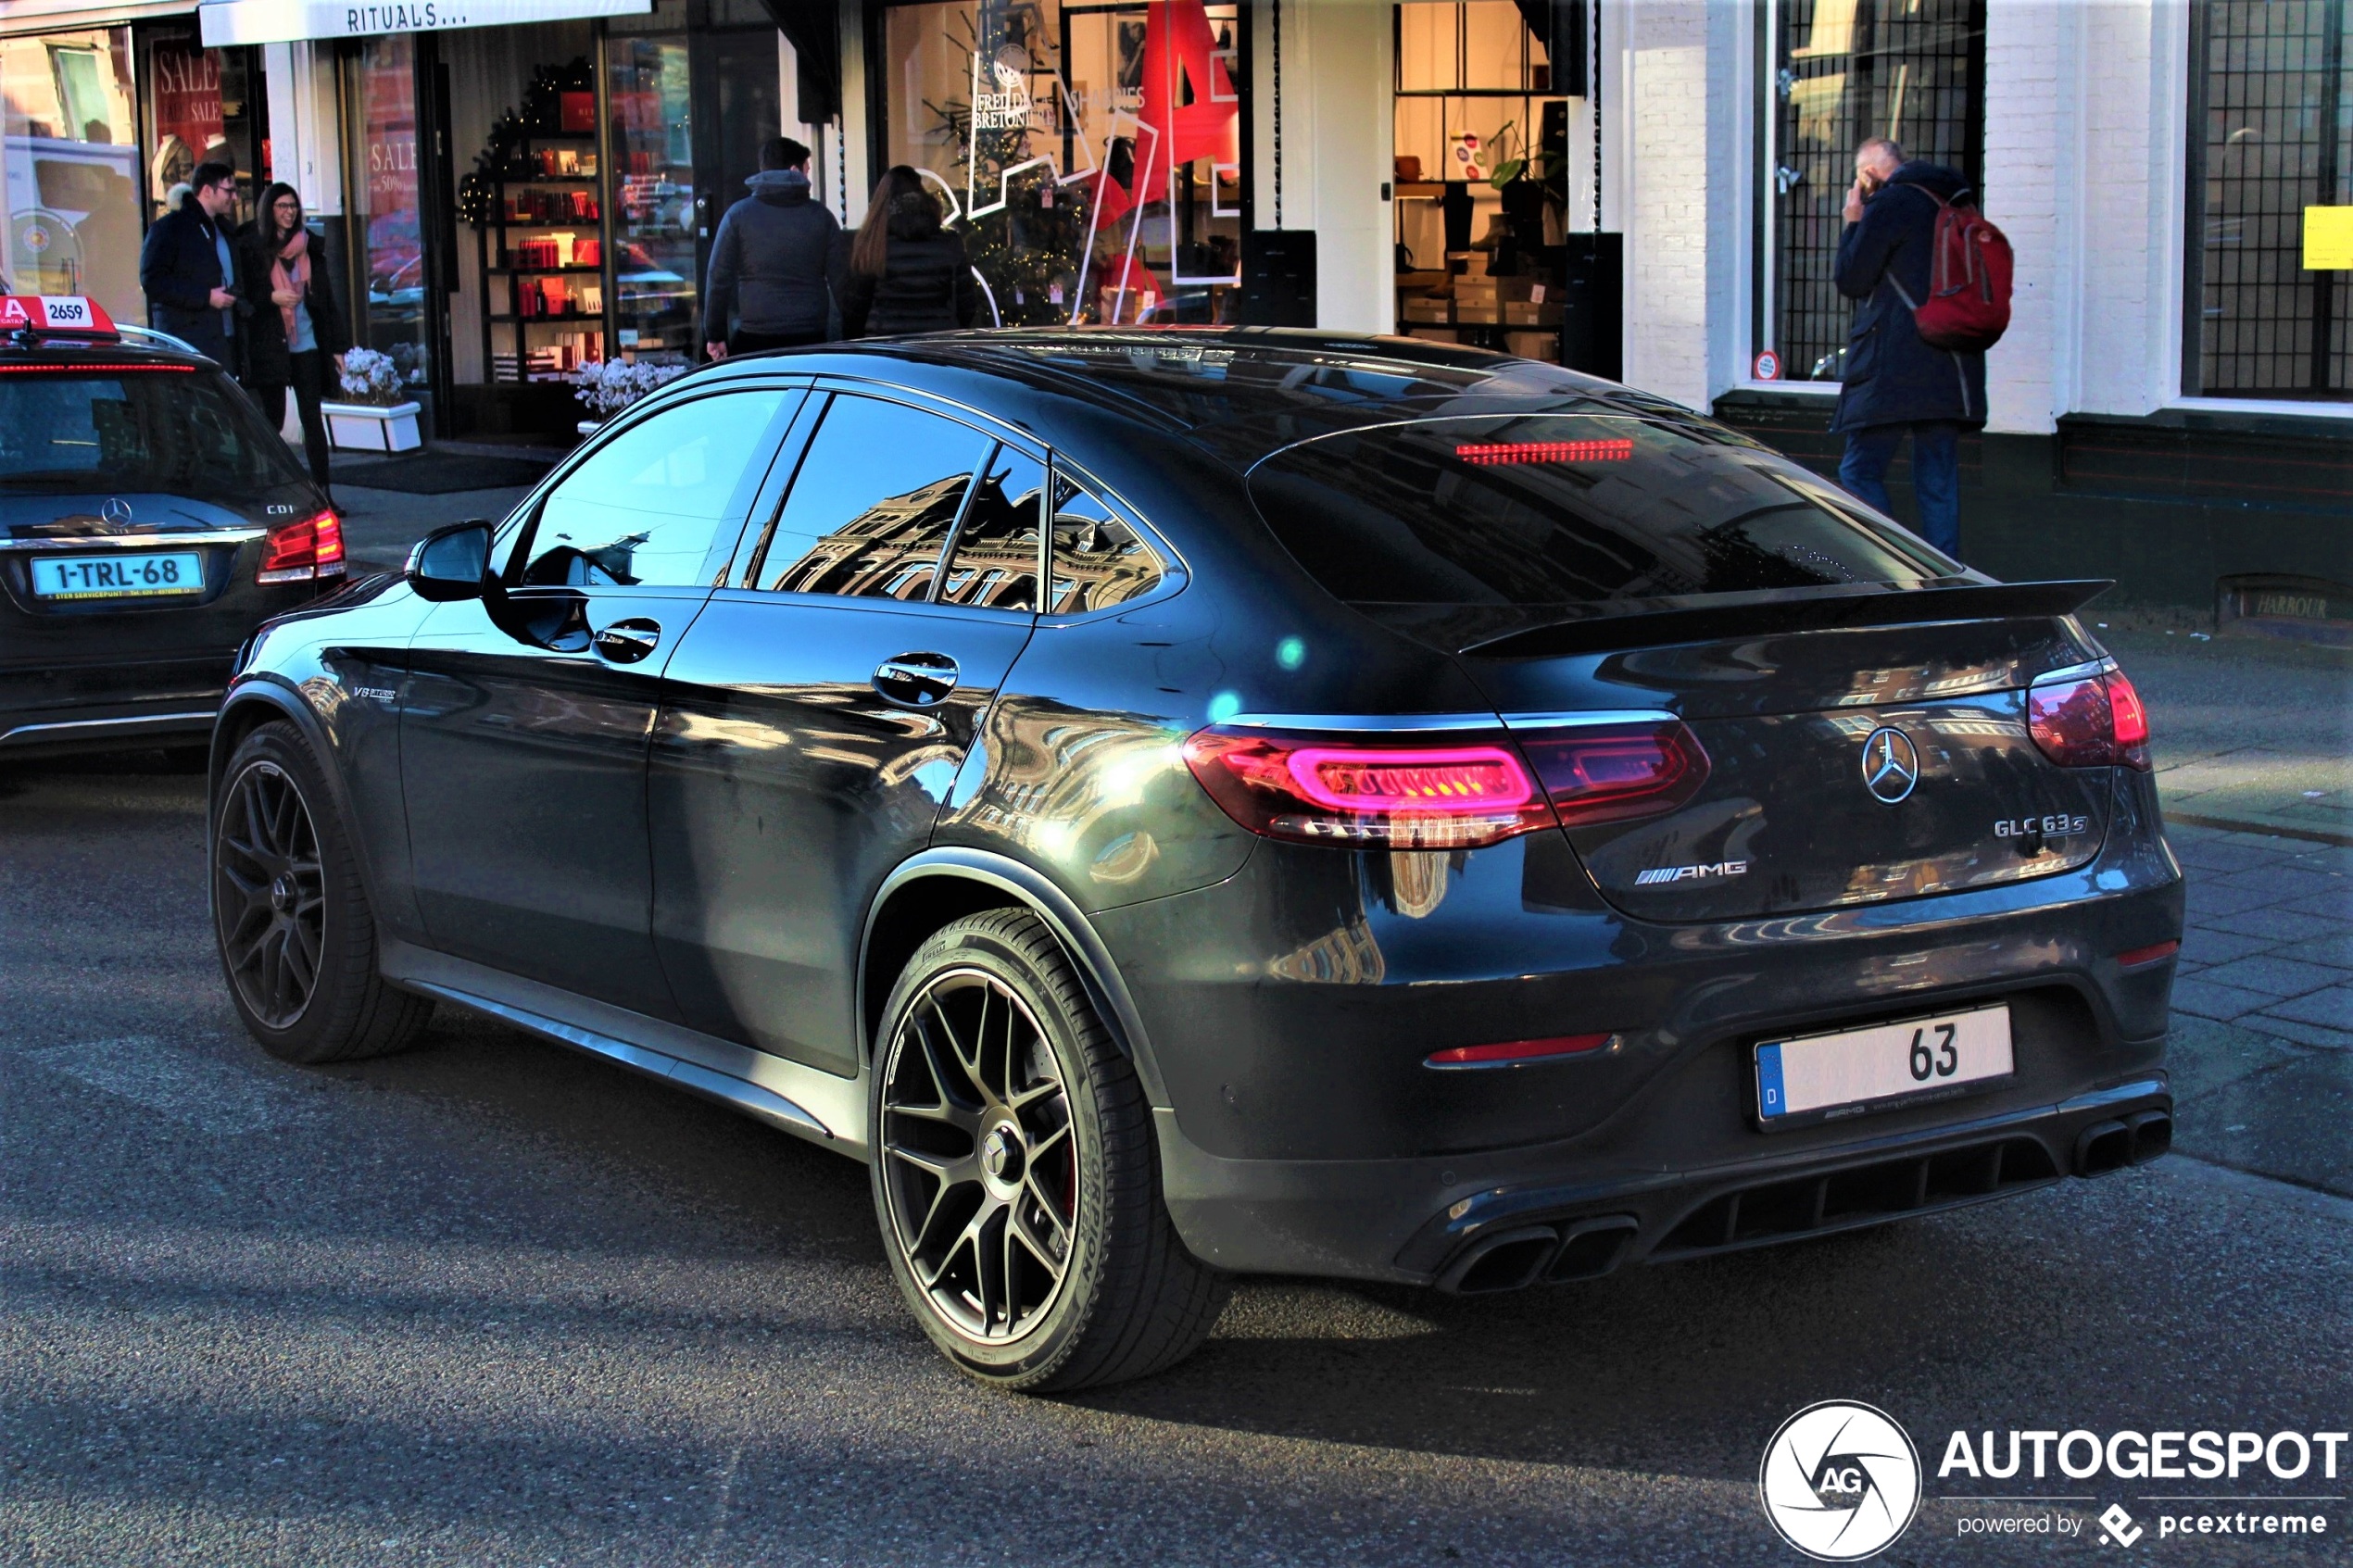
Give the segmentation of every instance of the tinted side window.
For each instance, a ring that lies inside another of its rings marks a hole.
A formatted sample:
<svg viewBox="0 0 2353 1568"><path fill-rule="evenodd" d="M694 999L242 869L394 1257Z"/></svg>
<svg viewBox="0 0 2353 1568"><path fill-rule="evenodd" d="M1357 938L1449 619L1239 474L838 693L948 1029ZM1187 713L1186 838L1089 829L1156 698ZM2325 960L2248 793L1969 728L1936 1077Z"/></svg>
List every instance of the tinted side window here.
<svg viewBox="0 0 2353 1568"><path fill-rule="evenodd" d="M1000 445L987 465L957 536L953 554L937 597L940 601L1028 612L1037 609L1040 518L1046 470L1039 462L1013 447Z"/></svg>
<svg viewBox="0 0 2353 1568"><path fill-rule="evenodd" d="M768 590L918 600L927 598L940 558L973 478L991 446L988 437L955 421L906 406L854 395L836 395L800 463L786 502L747 581Z"/></svg>
<svg viewBox="0 0 2353 1568"><path fill-rule="evenodd" d="M1075 613L1103 608L1133 599L1159 585L1164 573L1164 564L1135 529L1101 500L1059 471L1055 474L1051 610L1056 613Z"/></svg>
<svg viewBox="0 0 2353 1568"><path fill-rule="evenodd" d="M526 584L686 586L700 584L714 542L730 547L774 449L769 429L788 393L780 389L753 389L700 398L668 408L619 434L566 477L542 506L522 579Z"/></svg>

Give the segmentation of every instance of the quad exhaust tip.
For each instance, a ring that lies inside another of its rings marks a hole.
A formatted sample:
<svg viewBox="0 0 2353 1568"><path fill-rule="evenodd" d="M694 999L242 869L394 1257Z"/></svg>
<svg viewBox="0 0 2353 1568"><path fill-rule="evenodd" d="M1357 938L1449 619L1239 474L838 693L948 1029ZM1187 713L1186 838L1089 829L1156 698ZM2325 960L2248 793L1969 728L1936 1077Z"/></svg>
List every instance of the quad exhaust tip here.
<svg viewBox="0 0 2353 1568"><path fill-rule="evenodd" d="M2173 1123L2171 1111L2150 1109L2120 1120L2100 1121L2084 1127L2077 1137L2073 1162L2078 1175L2095 1177L2151 1160L2171 1150Z"/></svg>
<svg viewBox="0 0 2353 1568"><path fill-rule="evenodd" d="M1613 1271L1628 1255L1639 1225L1634 1216L1619 1214L1584 1218L1554 1225L1533 1225L1505 1230L1473 1243L1441 1273L1437 1287L1452 1294L1475 1295L1517 1290L1538 1283L1561 1284L1597 1278Z"/></svg>

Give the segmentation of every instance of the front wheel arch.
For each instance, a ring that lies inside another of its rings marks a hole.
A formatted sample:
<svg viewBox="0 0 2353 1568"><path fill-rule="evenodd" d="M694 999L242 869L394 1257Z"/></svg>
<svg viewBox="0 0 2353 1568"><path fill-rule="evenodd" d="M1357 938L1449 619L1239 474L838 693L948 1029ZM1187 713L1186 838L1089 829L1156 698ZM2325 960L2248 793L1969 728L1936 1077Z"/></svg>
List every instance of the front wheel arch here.
<svg viewBox="0 0 2353 1568"><path fill-rule="evenodd" d="M1063 948L1114 1043L1132 1063L1151 1104L1159 1108L1170 1104L1141 1017L1108 948L1075 899L1044 874L1018 860L985 850L951 847L925 850L902 863L885 882L871 904L859 951L857 1037L862 1057L871 1064L885 1001L906 961L934 932L964 916L993 908L1021 908L1039 917Z"/></svg>

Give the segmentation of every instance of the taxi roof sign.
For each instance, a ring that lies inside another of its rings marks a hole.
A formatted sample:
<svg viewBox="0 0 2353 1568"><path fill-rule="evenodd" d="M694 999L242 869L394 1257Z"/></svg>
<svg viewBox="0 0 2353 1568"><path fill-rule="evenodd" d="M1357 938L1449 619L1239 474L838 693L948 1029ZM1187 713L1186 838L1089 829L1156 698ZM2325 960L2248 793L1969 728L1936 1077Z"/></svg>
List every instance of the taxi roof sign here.
<svg viewBox="0 0 2353 1568"><path fill-rule="evenodd" d="M81 296L0 295L0 333L25 332L109 338L119 337L116 327L105 310L94 300Z"/></svg>

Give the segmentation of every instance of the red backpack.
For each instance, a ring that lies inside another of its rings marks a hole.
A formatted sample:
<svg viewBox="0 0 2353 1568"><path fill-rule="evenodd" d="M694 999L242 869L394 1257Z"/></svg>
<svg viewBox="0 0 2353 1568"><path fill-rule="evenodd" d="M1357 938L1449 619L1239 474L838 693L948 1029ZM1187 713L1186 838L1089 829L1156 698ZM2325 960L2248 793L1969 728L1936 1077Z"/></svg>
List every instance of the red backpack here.
<svg viewBox="0 0 2353 1568"><path fill-rule="evenodd" d="M1941 207L1934 234L1931 281L1928 298L1914 306L1898 283L1898 292L1911 307L1921 340L1932 347L1960 351L1982 351L1994 345L2006 331L2011 314L2013 254L2009 241L1972 203L1946 200L1928 192Z"/></svg>

